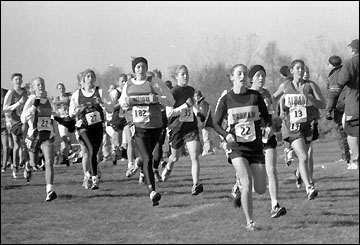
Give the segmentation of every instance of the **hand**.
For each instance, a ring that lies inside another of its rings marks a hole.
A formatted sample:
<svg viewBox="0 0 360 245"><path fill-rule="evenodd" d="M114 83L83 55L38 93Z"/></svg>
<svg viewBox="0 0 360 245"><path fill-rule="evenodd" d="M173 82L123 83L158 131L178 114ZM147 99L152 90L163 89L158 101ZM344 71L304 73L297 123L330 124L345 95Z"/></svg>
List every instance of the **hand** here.
<svg viewBox="0 0 360 245"><path fill-rule="evenodd" d="M37 107L40 105L40 98L36 98L33 103L34 106Z"/></svg>
<svg viewBox="0 0 360 245"><path fill-rule="evenodd" d="M228 135L227 133L226 140L228 143L231 143L236 141L234 136L230 133Z"/></svg>
<svg viewBox="0 0 360 245"><path fill-rule="evenodd" d="M102 105L103 103L101 98L100 97L96 97L95 99L95 103L98 104Z"/></svg>
<svg viewBox="0 0 360 245"><path fill-rule="evenodd" d="M193 98L188 98L185 103L186 103L188 107L190 107L194 105L195 103Z"/></svg>
<svg viewBox="0 0 360 245"><path fill-rule="evenodd" d="M150 103L157 103L158 101L158 96L155 94L151 93L150 95L149 93L149 97Z"/></svg>

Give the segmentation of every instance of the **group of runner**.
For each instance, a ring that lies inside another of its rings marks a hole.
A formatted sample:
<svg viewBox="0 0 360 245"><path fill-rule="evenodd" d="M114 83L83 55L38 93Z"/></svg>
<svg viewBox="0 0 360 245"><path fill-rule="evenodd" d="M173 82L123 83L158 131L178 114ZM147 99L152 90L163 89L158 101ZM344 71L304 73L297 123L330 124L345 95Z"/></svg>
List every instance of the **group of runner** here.
<svg viewBox="0 0 360 245"><path fill-rule="evenodd" d="M195 106L195 89L189 85L189 69L184 65L178 66L175 72L176 85L170 89L155 73L151 74L148 70L148 61L143 57L136 57L131 62L134 77L119 76L119 87L110 91L110 102L104 98L102 89L95 85L96 77L94 70L88 69L78 74L79 89L71 94L66 94L64 85L60 83L56 86L61 95L52 101L48 98L44 78L38 77L31 81L32 91L30 95L21 87L22 75L17 73L11 76L15 88L7 92L2 101L2 145L8 144L8 128L13 140L13 177L16 178L20 163L24 164L24 177L30 182L32 169L38 166L39 151L43 154L45 163L46 201L53 201L57 196L53 188L54 176L54 119L58 124L58 131L62 141L62 163L69 165L69 133L76 132L82 153L83 185L85 189L99 190L100 175L98 154L103 142L104 131L111 135L115 165L119 148L126 148L129 161L126 177L130 177L140 168L152 205L158 205L162 195L156 190L155 181L168 181L185 144L192 164L191 173L193 182L190 194L195 195L202 193L204 189L200 176L200 138L197 118L198 112ZM265 89L266 71L262 65L254 65L249 68L243 64L236 64L230 70L229 77L232 87L229 91L225 91L219 99L212 119L214 129L225 141L224 148L229 161L235 169L236 182L231 192L237 207L242 206L246 219L246 229L252 231L256 229L253 214L252 192L265 193L268 177L271 202L271 217L276 218L286 214L287 209L279 204L279 186L276 167L277 157L277 134L281 130L282 137L296 154L299 162L296 174L304 184L308 201L319 196L314 184L311 142L317 138L317 120L319 120L319 109L325 109L325 100L317 84L304 78L304 72L308 71L303 60L297 59L290 64L287 71L288 79L283 82L273 96ZM354 112L347 101L345 105L344 128L353 136L358 128L358 110ZM162 155L162 147L166 133L170 143L171 154L160 176L158 168ZM358 152L353 148L356 140L350 139L351 145L352 161L358 164ZM349 77L350 81L342 81L342 85L353 88L350 79L355 79L358 94L358 72L357 78ZM5 171L9 150L5 146L3 157L3 171ZM110 120L106 120L105 113L111 114Z"/></svg>

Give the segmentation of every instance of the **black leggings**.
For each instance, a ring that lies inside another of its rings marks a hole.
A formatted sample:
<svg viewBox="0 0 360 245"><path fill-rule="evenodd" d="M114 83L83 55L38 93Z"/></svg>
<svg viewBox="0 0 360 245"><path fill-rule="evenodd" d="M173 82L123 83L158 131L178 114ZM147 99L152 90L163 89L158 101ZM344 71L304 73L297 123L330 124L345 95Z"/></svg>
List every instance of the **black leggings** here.
<svg viewBox="0 0 360 245"><path fill-rule="evenodd" d="M78 130L79 134L79 140L81 140L84 144L88 150L89 154L89 157L90 165L92 169L92 175L96 176L97 174L97 164L98 166L97 159L97 155L102 143L103 137L103 129L102 124L100 124L87 129L80 129Z"/></svg>
<svg viewBox="0 0 360 245"><path fill-rule="evenodd" d="M162 148L165 141L166 133L166 128L161 130L161 135L160 133L159 139L155 147L153 154L153 165L154 169L158 169L158 167L163 156L163 150Z"/></svg>
<svg viewBox="0 0 360 245"><path fill-rule="evenodd" d="M135 133L134 137L136 144L140 154L143 161L143 171L145 179L145 182L150 192L155 190L155 182L153 170L153 152L156 144L158 143L160 134L161 134L162 128L147 129L135 127Z"/></svg>

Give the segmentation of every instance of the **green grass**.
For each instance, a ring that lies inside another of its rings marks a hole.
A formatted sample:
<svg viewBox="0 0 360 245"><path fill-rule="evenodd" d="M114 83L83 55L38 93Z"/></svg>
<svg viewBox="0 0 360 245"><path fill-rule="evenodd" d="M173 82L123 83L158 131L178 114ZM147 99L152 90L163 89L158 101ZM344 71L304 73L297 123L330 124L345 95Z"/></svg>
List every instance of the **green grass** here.
<svg viewBox="0 0 360 245"><path fill-rule="evenodd" d="M242 209L235 209L229 197L234 181L234 168L226 162L224 152L219 150L216 155L201 157L201 177L205 192L197 196L190 196L191 186L190 161L188 157L183 157L176 164L168 183L157 183L157 190L163 195L159 206L153 207L144 185L138 185L138 174L129 179L125 177L127 163L119 161L114 167L110 161L101 165L102 175L99 191L86 190L81 186L83 175L80 164L55 166L55 189L59 197L51 203L45 203L45 188L44 171L34 172L32 180L29 184L23 179L13 180L10 171L1 174L1 243L178 243L301 243L359 244L359 171L346 169L346 163L334 163L340 156L339 146L333 141L327 142L315 142L314 149L315 166L314 173L316 187L319 191L319 197L312 201L306 200L305 189L296 189L293 174L297 162L287 168L282 162L282 146L278 150L278 174L280 185L279 199L281 204L287 208L288 214L277 219L270 218L270 199L268 191L262 195L254 194L254 219L261 229L251 234L245 230L245 219Z"/></svg>

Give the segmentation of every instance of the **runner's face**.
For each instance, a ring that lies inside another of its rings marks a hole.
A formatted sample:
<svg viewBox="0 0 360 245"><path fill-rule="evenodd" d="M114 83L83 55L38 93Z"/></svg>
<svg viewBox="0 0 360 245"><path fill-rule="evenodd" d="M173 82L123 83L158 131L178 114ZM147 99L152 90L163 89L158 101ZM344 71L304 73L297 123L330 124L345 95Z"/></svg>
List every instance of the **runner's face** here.
<svg viewBox="0 0 360 245"><path fill-rule="evenodd" d="M19 76L15 76L12 81L13 81L14 87L16 88L20 88L23 81L21 77Z"/></svg>
<svg viewBox="0 0 360 245"><path fill-rule="evenodd" d="M304 63L303 65L301 62L299 62L295 64L293 68L290 69L290 70L293 75L294 79L298 79L303 78L305 69Z"/></svg>
<svg viewBox="0 0 360 245"><path fill-rule="evenodd" d="M266 74L265 73L263 70L259 70L261 71L257 71L254 75L252 81L256 87L260 88L264 88L263 87L265 83Z"/></svg>
<svg viewBox="0 0 360 245"><path fill-rule="evenodd" d="M134 68L136 76L136 77L141 78L142 78L146 77L146 73L148 69L147 65L143 62L138 62L140 63L136 64L135 68Z"/></svg>
<svg viewBox="0 0 360 245"><path fill-rule="evenodd" d="M231 80L234 84L234 86L241 87L246 86L247 82L246 78L247 76L247 70L246 68L242 66L239 66L235 68L232 75L230 77Z"/></svg>
<svg viewBox="0 0 360 245"><path fill-rule="evenodd" d="M184 68L182 68L182 70L181 68L176 76L177 83L181 86L184 86L188 84L189 78L188 70Z"/></svg>
<svg viewBox="0 0 360 245"><path fill-rule="evenodd" d="M58 85L58 87L57 88L60 93L63 94L65 93L65 86L63 85Z"/></svg>
<svg viewBox="0 0 360 245"><path fill-rule="evenodd" d="M86 74L84 78L84 85L89 85L87 86L93 87L93 86L95 82L95 76L90 72Z"/></svg>
<svg viewBox="0 0 360 245"><path fill-rule="evenodd" d="M36 95L40 95L44 93L45 91L45 85L44 81L40 79L37 79L33 81L33 88Z"/></svg>

